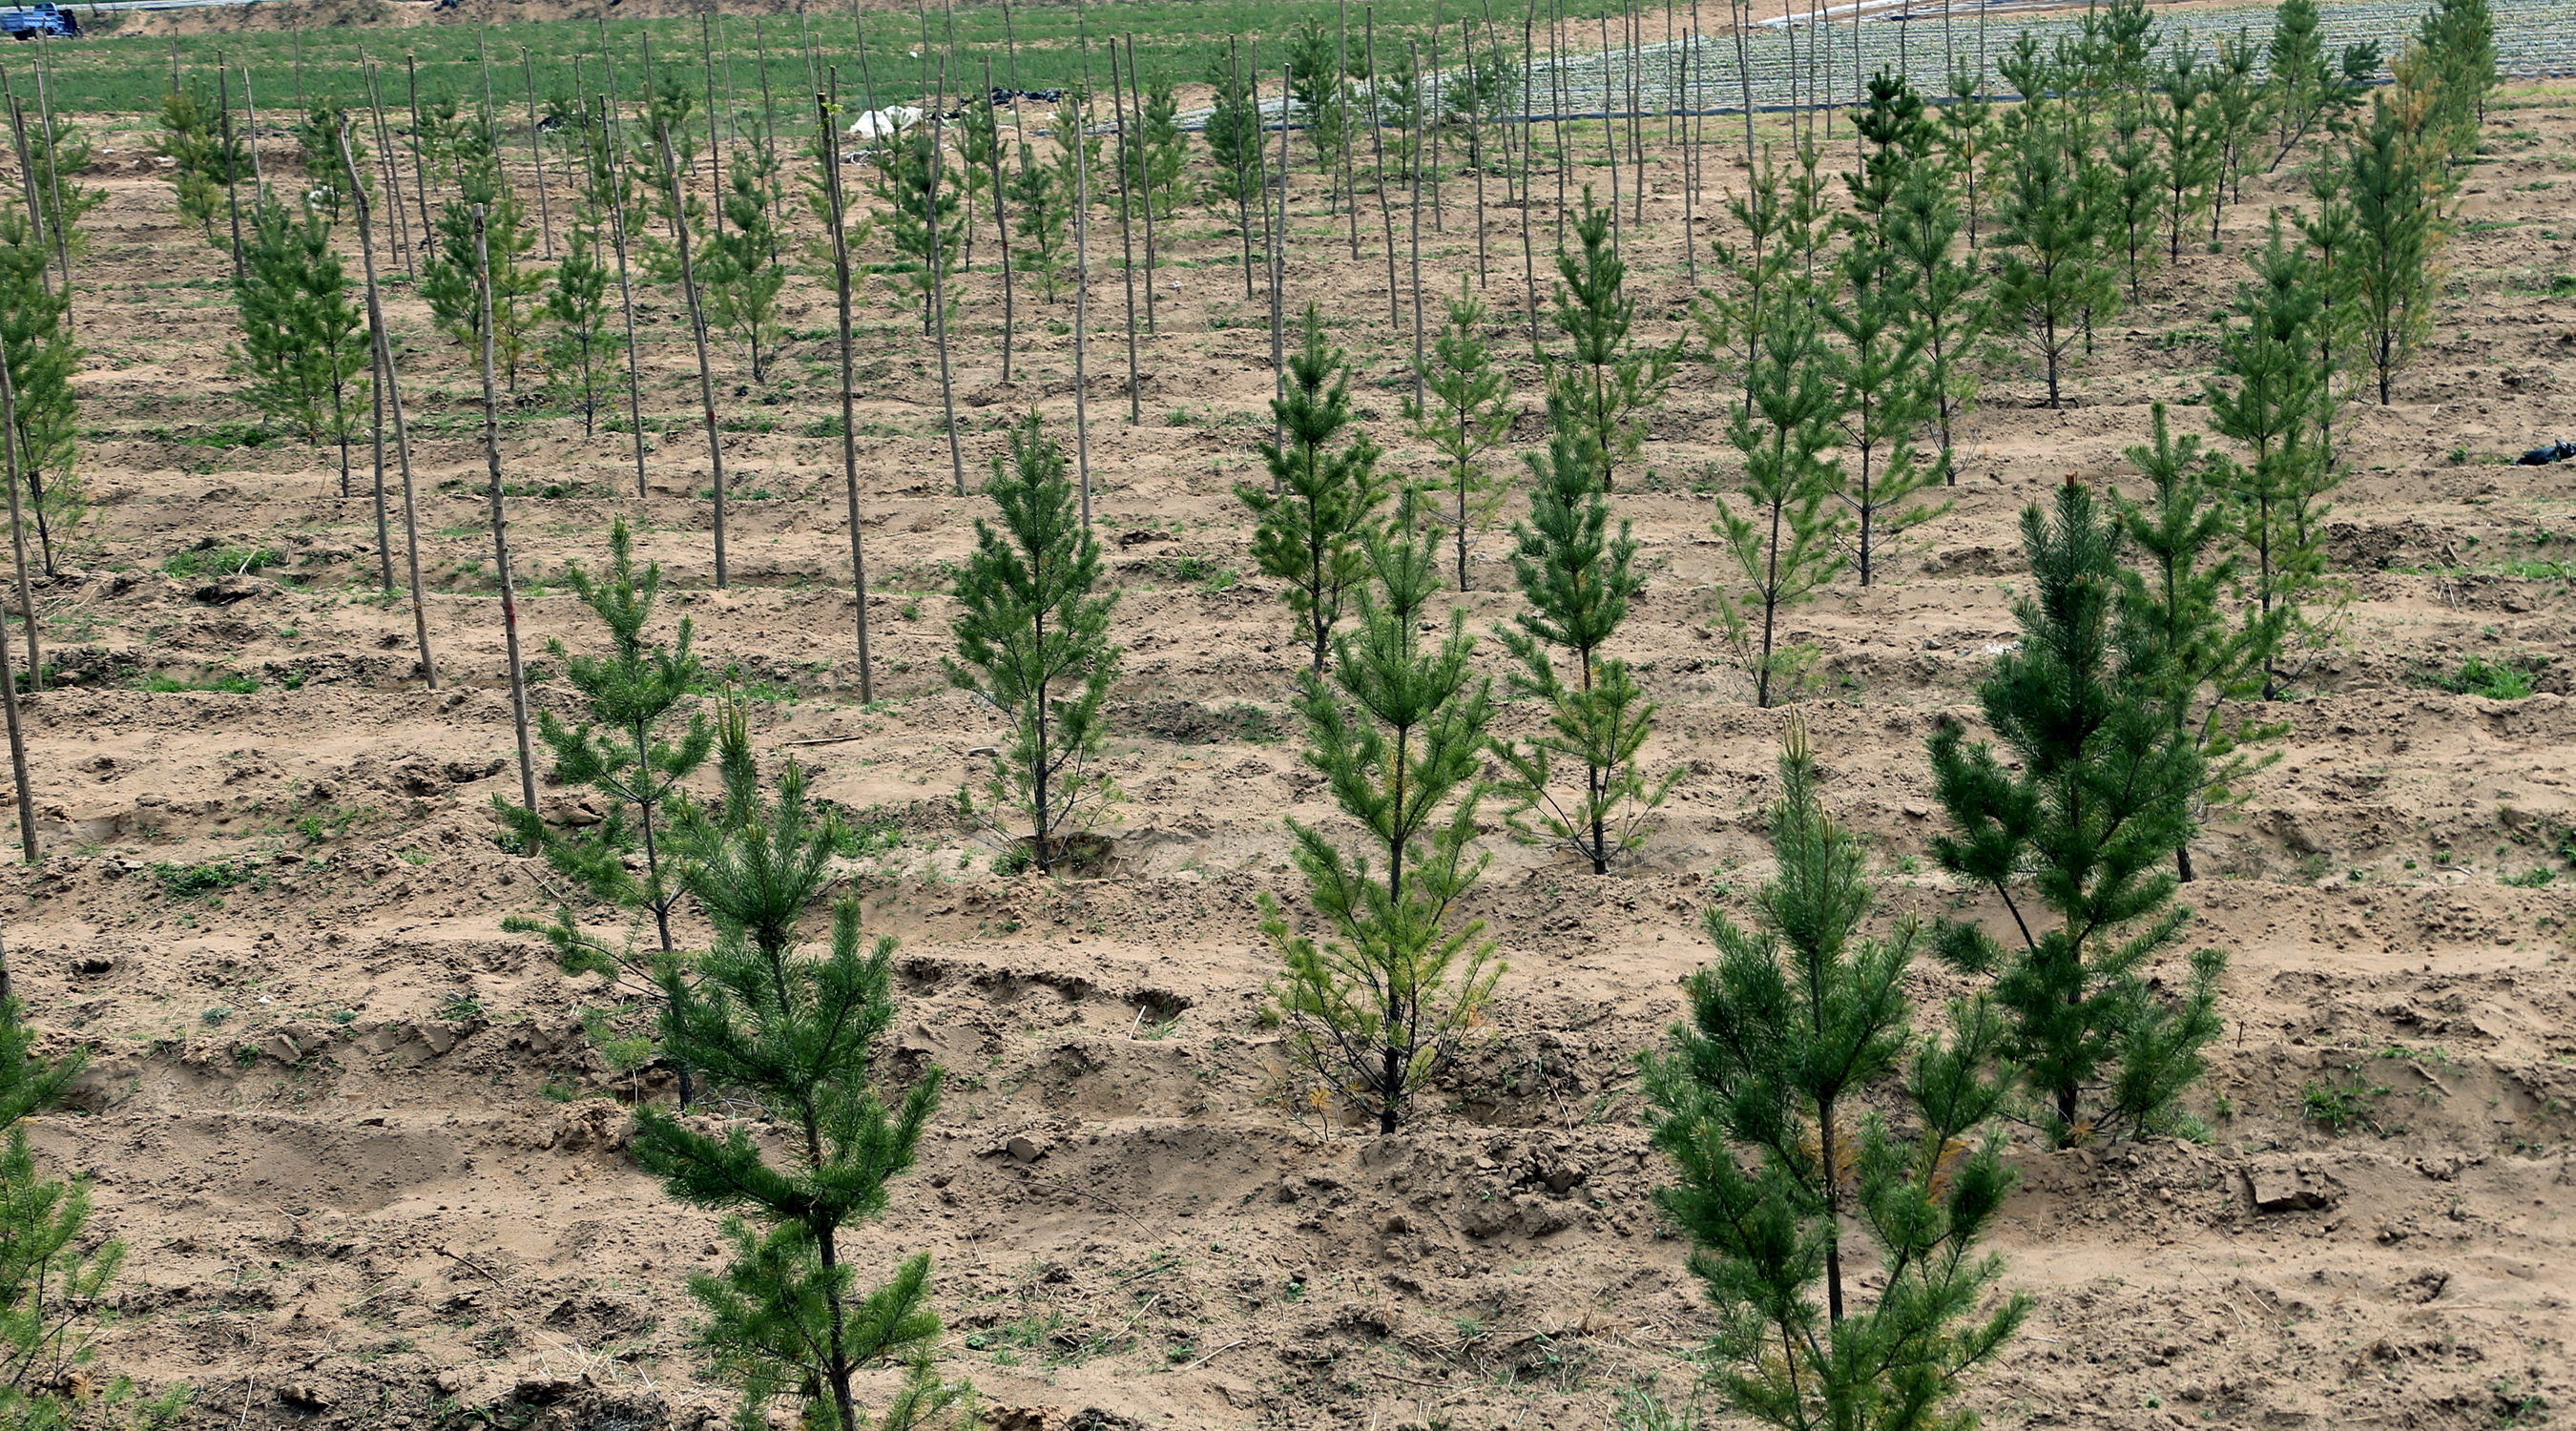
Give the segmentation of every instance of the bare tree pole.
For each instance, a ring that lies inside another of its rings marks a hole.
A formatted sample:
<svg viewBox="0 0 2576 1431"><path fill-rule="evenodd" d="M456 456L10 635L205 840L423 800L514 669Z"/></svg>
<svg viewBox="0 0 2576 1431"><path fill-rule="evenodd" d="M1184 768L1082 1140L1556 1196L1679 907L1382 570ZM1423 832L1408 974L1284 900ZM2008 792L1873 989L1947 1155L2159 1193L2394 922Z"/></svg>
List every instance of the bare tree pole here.
<svg viewBox="0 0 2576 1431"><path fill-rule="evenodd" d="M1424 405L1425 387L1424 373L1425 363L1424 316L1421 276L1421 196L1424 147L1419 132L1430 107L1425 103L1417 106L1417 131L1411 190L1411 294L1414 358L1413 364L1414 402L1417 409ZM1407 36L1408 57L1416 76L1422 75L1418 41ZM1417 97L1426 97L1426 91L1417 80Z"/></svg>
<svg viewBox="0 0 2576 1431"><path fill-rule="evenodd" d="M1745 140L1745 163L1749 172L1755 162L1756 148L1747 33L1753 0L1728 0L1738 66Z"/></svg>
<svg viewBox="0 0 2576 1431"><path fill-rule="evenodd" d="M21 180L22 193L29 221L31 240L41 247L46 243L48 227L36 188L32 158L22 107L8 82L4 69L0 69L0 103L7 106L11 122L12 140ZM50 268L39 267L40 282L49 294L56 291L58 280ZM64 293L68 294L68 279L59 280Z"/></svg>
<svg viewBox="0 0 2576 1431"><path fill-rule="evenodd" d="M608 157L606 180L610 186L612 232L626 340L625 344L632 445L639 501L648 497L643 431L640 418L640 381L628 260L628 237L624 224L629 185L622 152L613 61L602 19L598 20L605 89L599 120Z"/></svg>
<svg viewBox="0 0 2576 1431"><path fill-rule="evenodd" d="M371 300L369 311L372 478L371 494L377 531L381 592L389 600L394 590L385 484L385 435L384 384L375 331L376 308ZM350 133L352 123L345 114L336 138L346 173L350 176L354 220L370 281L374 266L370 211L354 161Z"/></svg>
<svg viewBox="0 0 2576 1431"><path fill-rule="evenodd" d="M44 33L40 30L37 35L39 61L35 73L41 125L48 158L47 173L53 212L58 221L51 225L65 302L65 319L67 327L71 324L72 275L68 252L67 223L59 221L64 213L58 163L55 158L55 132L50 106L49 66ZM300 89L300 29L298 39Z"/></svg>
<svg viewBox="0 0 2576 1431"><path fill-rule="evenodd" d="M1508 115L1498 109L1491 115L1491 124L1501 155L1498 167L1505 182L1507 206L1514 201L1516 192L1513 162L1515 131ZM1499 84L1507 73L1508 57L1495 28L1492 13L1492 0L1480 0L1481 18L1489 54L1492 58L1497 78L1496 104L1502 103ZM1526 109L1526 92L1524 88L1522 108Z"/></svg>
<svg viewBox="0 0 2576 1431"><path fill-rule="evenodd" d="M6 621L0 618L0 709L5 715L20 828L22 859L32 866L41 857L23 729ZM7 380L4 362L0 362L0 420L9 430L0 440L9 450L9 476L13 532L17 531L19 506L14 413L14 393ZM31 678L38 667L35 652L36 619L33 604L24 604ZM19 589L22 603L28 602L23 535L17 540ZM0 1002L9 997L5 960L0 960Z"/></svg>
<svg viewBox="0 0 2576 1431"><path fill-rule="evenodd" d="M385 120L380 85L380 67L370 58L366 65L365 78L380 162L386 176L388 207L393 229L392 240L397 255L403 258L407 273L416 273L416 258L400 193L399 169L390 140L390 131Z"/></svg>
<svg viewBox="0 0 2576 1431"><path fill-rule="evenodd" d="M1355 262L1361 257L1357 227L1353 145L1348 107L1356 88L1351 82L1348 61L1347 0L1337 0L1338 21L1336 63L1336 94L1344 108L1338 139L1342 162L1342 187L1347 220L1350 256ZM1131 52L1131 82L1133 77Z"/></svg>
<svg viewBox="0 0 2576 1431"><path fill-rule="evenodd" d="M1698 53L1697 28L1697 0L1692 0L1691 30L1680 48L1680 107L1682 111L1679 139L1683 166L1682 182L1685 213L1683 244L1686 261L1686 281L1693 290L1697 290L1695 196L1698 183L1695 132L1699 119L1693 82L1698 74L1691 63Z"/></svg>
<svg viewBox="0 0 2576 1431"><path fill-rule="evenodd" d="M1402 331L1394 239L1387 187L1381 116L1377 86L1379 73L1374 58L1373 29L1373 6L1364 6L1364 59L1371 77L1369 102L1374 158L1374 182L1384 235L1388 282L1389 324L1391 334Z"/></svg>
<svg viewBox="0 0 2576 1431"><path fill-rule="evenodd" d="M12 544L14 549L16 591L28 645L27 669L31 691L43 691L38 612L32 594L25 537L25 521L20 493L21 473L18 432L14 407L14 384L6 370L5 338L0 338L0 450L5 448ZM0 684L8 687L14 695L15 678L5 657L0 655ZM14 745L16 734L14 702L11 709L11 732ZM0 617L0 635L5 635L5 617ZM22 770L21 794L25 789Z"/></svg>
<svg viewBox="0 0 2576 1431"><path fill-rule="evenodd" d="M1091 95L1086 28L1083 32L1084 82L1071 139L1076 158L1077 184L1075 227L1077 254L1077 296L1074 329L1074 392L1077 423L1077 459L1081 522L1086 533L1091 527L1091 484L1088 460L1087 379L1088 222L1090 207L1088 160Z"/></svg>
<svg viewBox="0 0 2576 1431"><path fill-rule="evenodd" d="M1238 230L1241 242L1242 268L1247 300L1255 295L1248 215L1248 196L1245 191L1243 172L1238 163L1234 169L1234 186L1238 203ZM1255 138L1259 134L1257 37L1252 43L1252 64L1253 82L1252 115ZM1242 80L1241 58L1237 40L1229 38L1229 66L1231 83L1239 90ZM1263 182L1265 193L1265 229L1268 221L1266 177ZM1266 141L1261 150L1266 155ZM1266 156L1262 168L1266 170Z"/></svg>
<svg viewBox="0 0 2576 1431"><path fill-rule="evenodd" d="M552 246L550 208L534 95L532 63L528 46L521 46L532 156L540 207L545 259L552 260L555 255Z"/></svg>
<svg viewBox="0 0 2576 1431"><path fill-rule="evenodd" d="M1462 18L1462 50L1470 75L1470 151L1476 167L1476 211L1478 288L1483 289L1488 283L1488 260L1486 226L1486 140L1481 88L1474 80L1474 26L1472 20ZM1489 60L1499 61L1489 51Z"/></svg>
<svg viewBox="0 0 2576 1431"><path fill-rule="evenodd" d="M1003 184L1002 147L996 119L990 163L993 192L992 207L999 247L1004 303L1001 381L1007 386L1011 381L1011 364L1015 332L1015 304L1013 270L1010 251L1007 209ZM984 87L988 97L993 89L990 60L988 54L983 61ZM837 151L837 143L826 146Z"/></svg>
<svg viewBox="0 0 2576 1431"><path fill-rule="evenodd" d="M1529 336L1535 352L1539 345L1533 244L1530 212L1534 205L1530 172L1531 151L1536 134L1536 123L1525 120L1520 143L1520 228L1524 255L1525 305ZM1523 109L1529 105L1531 94L1536 0L1530 0L1524 27L1524 81L1521 93Z"/></svg>
<svg viewBox="0 0 2576 1431"><path fill-rule="evenodd" d="M1291 99L1290 64L1283 61L1279 119L1280 144L1277 183L1276 223L1265 221L1270 233L1269 271L1274 369L1274 403L1284 398L1284 307L1283 298L1288 222L1290 143L1289 121ZM1274 406L1274 447L1284 444L1284 431ZM1274 473L1274 492L1280 486Z"/></svg>
<svg viewBox="0 0 2576 1431"><path fill-rule="evenodd" d="M525 809L533 813L539 809L528 726L527 700L504 511L502 466L498 440L498 399L494 376L493 345L494 320L488 250L486 206L476 205L474 211L481 326L481 371L484 402L484 443L488 467L490 515L498 588L503 610L506 648Z"/></svg>
<svg viewBox="0 0 2576 1431"><path fill-rule="evenodd" d="M218 74L221 117L220 127L225 163L227 202L231 230L233 278L237 288L243 280L242 247L236 177L235 140L228 94L228 68L219 61Z"/></svg>
<svg viewBox="0 0 2576 1431"><path fill-rule="evenodd" d="M1630 151L1635 174L1633 221L1642 225L1644 217L1643 204L1646 193L1643 152L1646 135L1643 112L1644 98L1642 78L1644 39L1644 18L1640 0L1630 0L1625 12Z"/></svg>
<svg viewBox="0 0 2576 1431"><path fill-rule="evenodd" d="M1551 0L1551 84L1556 144L1555 165L1557 180L1556 248L1561 250L1565 247L1570 163L1568 112L1571 108L1571 83L1565 73L1563 59L1568 31L1564 21L1563 0ZM1579 123L1575 129L1579 138Z"/></svg>
<svg viewBox="0 0 2576 1431"><path fill-rule="evenodd" d="M764 147L764 161L774 146L776 120L766 58L764 22L755 15L755 53L762 100L760 123L754 140ZM783 229L786 222L783 193L785 184L770 184L769 188L773 222ZM971 273L972 220L970 191L968 199L966 268ZM778 256L773 243L773 260Z"/></svg>
<svg viewBox="0 0 2576 1431"><path fill-rule="evenodd" d="M1613 242L1614 257L1622 257L1621 209L1619 187L1619 161L1616 146L1618 124L1615 114L1615 83L1610 79L1608 67L1612 50L1606 14L1600 20L1604 71L1603 116L1605 147L1611 191L1609 208Z"/></svg>
<svg viewBox="0 0 2576 1431"><path fill-rule="evenodd" d="M965 496L961 451L956 422L947 329L944 256L945 246L940 237L937 199L940 180L944 177L945 165L941 147L946 59L940 61L938 89L934 91L929 161L932 171L925 199L929 224L932 286L931 303L935 341L939 359L943 411L952 464L953 491L958 498Z"/></svg>
<svg viewBox="0 0 2576 1431"><path fill-rule="evenodd" d="M1130 217L1132 194L1144 166L1141 148L1130 152L1131 135L1120 76L1119 48L1114 36L1108 43L1113 109L1113 126L1119 149L1119 218L1126 311L1125 325L1131 426L1141 426L1137 357L1134 257Z"/></svg>
<svg viewBox="0 0 2576 1431"><path fill-rule="evenodd" d="M1417 153L1427 152L1430 159L1434 233L1445 234L1445 213L1441 188L1439 107L1446 100L1446 86L1439 83L1440 47L1443 27L1440 0L1434 0L1434 14L1431 29L1431 69L1427 73L1416 68L1424 100L1423 123L1427 133L1427 148ZM1440 103L1433 103L1430 96L1436 86L1440 93Z"/></svg>
<svg viewBox="0 0 2576 1431"><path fill-rule="evenodd" d="M410 595L416 643L428 690L438 689L437 672L428 637L420 571L416 493L398 379L376 281L373 248L368 238L364 192L358 191L356 199L365 276L371 343L380 392L390 405L402 484ZM343 165L352 173L352 190L357 190L353 153L342 133ZM381 515L382 462L379 455L377 482ZM385 544L380 516L380 547Z"/></svg>
<svg viewBox="0 0 2576 1431"><path fill-rule="evenodd" d="M666 120L659 125L658 139L669 184L678 254L697 361L704 424L709 444L712 474L715 583L720 590L729 586L726 537L727 493L722 463L721 437L714 407L705 320L694 274L687 224L682 206L684 201Z"/></svg>
<svg viewBox="0 0 2576 1431"><path fill-rule="evenodd" d="M430 173L418 94L416 52L406 50L408 98L412 121L411 139L417 179L416 198L419 205L421 238L417 249L429 249L436 241L429 207Z"/></svg>
<svg viewBox="0 0 2576 1431"><path fill-rule="evenodd" d="M1146 316L1147 334L1157 333L1155 289L1158 249L1151 179L1139 179L1144 190L1143 223L1145 236ZM1142 94L1140 77L1131 34L1126 39L1128 76L1131 106L1139 116L1138 171L1141 176L1149 174L1142 123Z"/></svg>
<svg viewBox="0 0 2576 1431"><path fill-rule="evenodd" d="M20 831L22 860L33 866L41 857L19 701L14 679L0 680L0 710L5 712ZM6 675L12 665L5 620L0 622L0 675ZM4 955L0 957L0 1002L9 998L9 986Z"/></svg>
<svg viewBox="0 0 2576 1431"><path fill-rule="evenodd" d="M245 97L245 115L250 153L254 171L256 193L263 201L267 196L263 167L260 155L258 125L249 69L246 64L242 68Z"/></svg>
<svg viewBox="0 0 2576 1431"><path fill-rule="evenodd" d="M712 35L714 8L711 4L709 9L701 12L702 56L706 77L707 119L710 135L711 194L714 198L710 221L721 224L721 205L724 186L721 169L724 141L717 104L716 73ZM680 219L675 209L675 223Z"/></svg>
<svg viewBox="0 0 2576 1431"><path fill-rule="evenodd" d="M872 663L869 653L867 597L855 432L852 302L852 264L848 243L837 144L825 144L820 157L824 170L824 188L830 219L829 252L836 288L840 369L841 434L856 612L856 631L861 701L865 704L873 702ZM831 70L832 94L817 94L819 117L827 134L836 126L837 66Z"/></svg>

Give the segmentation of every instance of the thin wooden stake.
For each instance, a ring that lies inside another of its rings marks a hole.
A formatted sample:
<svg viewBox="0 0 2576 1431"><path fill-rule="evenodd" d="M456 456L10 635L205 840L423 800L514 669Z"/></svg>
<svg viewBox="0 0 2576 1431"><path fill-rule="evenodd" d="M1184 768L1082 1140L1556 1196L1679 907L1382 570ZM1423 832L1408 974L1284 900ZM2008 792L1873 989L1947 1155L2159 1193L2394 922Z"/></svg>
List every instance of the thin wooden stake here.
<svg viewBox="0 0 2576 1431"><path fill-rule="evenodd" d="M721 437L715 412L704 315L695 280L687 224L682 207L683 197L666 120L659 127L659 144L669 185L681 272L696 353L704 423L709 444L712 475L715 583L719 591L729 586L726 537L727 493L721 455Z"/></svg>
<svg viewBox="0 0 2576 1431"><path fill-rule="evenodd" d="M438 690L437 672L428 637L420 571L416 495L398 379L378 291L372 246L368 240L363 191L357 195L371 343L381 393L390 406L403 491L410 596L417 648L429 690ZM351 174L353 191L357 188L353 155L343 133L343 165ZM379 458L377 482L381 493L382 466Z"/></svg>
<svg viewBox="0 0 2576 1431"><path fill-rule="evenodd" d="M539 810L528 725L527 699L506 530L502 468L498 438L498 404L493 355L495 323L487 237L488 209L476 204L474 214L481 325L481 373L484 402L484 443L488 468L490 516L499 593L503 609L506 651L525 809L533 813Z"/></svg>

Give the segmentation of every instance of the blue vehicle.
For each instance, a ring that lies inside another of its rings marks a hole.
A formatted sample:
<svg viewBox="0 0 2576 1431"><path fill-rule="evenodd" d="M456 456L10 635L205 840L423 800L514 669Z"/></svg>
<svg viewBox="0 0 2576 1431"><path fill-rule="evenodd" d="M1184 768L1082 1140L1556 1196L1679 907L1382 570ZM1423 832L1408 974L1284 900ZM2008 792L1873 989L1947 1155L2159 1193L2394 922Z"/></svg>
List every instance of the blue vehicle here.
<svg viewBox="0 0 2576 1431"><path fill-rule="evenodd" d="M0 31L22 42L42 35L77 37L80 33L76 18L49 0L41 0L35 5L0 12Z"/></svg>

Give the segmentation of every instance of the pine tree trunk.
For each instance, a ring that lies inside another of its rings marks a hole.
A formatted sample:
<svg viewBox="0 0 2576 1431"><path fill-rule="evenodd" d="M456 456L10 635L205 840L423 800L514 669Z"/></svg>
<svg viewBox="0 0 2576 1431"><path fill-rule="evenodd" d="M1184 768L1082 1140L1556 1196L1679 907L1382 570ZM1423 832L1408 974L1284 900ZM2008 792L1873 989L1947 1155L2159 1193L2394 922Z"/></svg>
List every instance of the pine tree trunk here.
<svg viewBox="0 0 2576 1431"><path fill-rule="evenodd" d="M855 1404L853 1386L856 1364L846 1350L845 1297L836 1274L839 1266L833 1226L819 1222L814 1229L818 1255L823 1271L823 1284L830 1311L826 1377L838 1417L837 1426L852 1429L862 1425Z"/></svg>

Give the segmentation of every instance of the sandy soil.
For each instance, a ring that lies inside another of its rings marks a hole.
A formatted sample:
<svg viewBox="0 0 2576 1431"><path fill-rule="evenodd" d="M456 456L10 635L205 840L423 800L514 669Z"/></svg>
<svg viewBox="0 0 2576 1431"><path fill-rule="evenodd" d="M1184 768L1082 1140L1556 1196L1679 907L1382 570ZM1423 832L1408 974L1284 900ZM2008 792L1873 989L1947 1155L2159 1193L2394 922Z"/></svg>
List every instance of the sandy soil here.
<svg viewBox="0 0 2576 1431"><path fill-rule="evenodd" d="M997 877L949 802L992 722L943 685L941 565L964 552L977 502L953 497L933 356L891 294L866 305L863 501L880 703L857 705L838 442L797 435L834 408L828 304L799 279L785 377L765 396L725 382L733 508L733 590L713 592L704 440L691 426L694 374L673 304L646 297L647 412L669 418L639 500L624 439L533 409L503 439L510 511L531 645L594 640L554 573L601 554L610 513L630 513L711 662L761 684L760 743L804 759L829 799L901 825L902 842L848 866L874 929L902 937L898 1077L937 1060L954 1080L924 1158L867 1244L868 1271L932 1249L949 1356L1008 1428L1598 1426L1624 1387L1680 1388L1707 1310L1647 1192L1666 1175L1638 1129L1633 1056L1678 1014L1675 981L1705 955L1697 916L1758 882L1780 712L1756 711L1710 632L1720 561L1704 489L1726 470L1716 381L1687 367L1619 504L1654 574L1619 644L1664 708L1650 763L1688 769L1644 860L1607 881L1505 841L1477 902L1511 961L1496 1022L1398 1138L1324 1126L1294 1098L1256 1009L1270 967L1251 901L1295 892L1277 817L1336 818L1279 712L1299 652L1229 493L1267 419L1267 305L1246 301L1230 235L1195 211L1173 224L1132 427L1119 342L1089 349L1092 481L1123 599L1116 773L1132 795L1106 871L1060 884ZM441 690L421 688L406 605L376 600L372 510L310 449L204 445L216 423L240 423L220 266L126 151L103 159L79 306L94 527L42 596L55 688L26 701L46 859L5 871L12 967L52 1047L96 1050L76 1111L41 1122L42 1155L97 1174L98 1225L133 1243L101 1369L193 1385L204 1426L707 1425L726 1401L692 1366L683 1277L714 1260L710 1218L675 1208L621 1153L632 1086L586 1046L577 1013L613 1001L498 924L557 898L545 873L496 849L489 797L518 789L469 372L399 290ZM2358 405L2333 550L2354 605L2247 811L2202 838L2197 937L2231 951L2207 1142L2022 1152L2000 1246L2039 1312L1973 1401L1996 1425L2488 1427L2569 1407L2576 1019L2568 878L2517 886L2576 816L2568 583L2526 574L2576 540L2571 470L2504 465L2536 440L2576 436L2576 299L2563 295L2576 102L2562 90L2497 110L2434 337L2388 409ZM1809 705L1835 809L1878 841L1887 914L1954 898L1921 858L1936 825L1922 742L2012 631L2016 512L2069 472L2116 482L2152 399L2195 392L2237 259L2196 252L2101 334L2063 412L2016 359L1992 376L1950 513L1867 592L1843 582L1794 624L1825 649L1829 693ZM1071 441L1071 303L1019 302L1023 366L1003 384L990 233L978 239L954 352L966 467L980 473L1010 416L1033 404ZM1357 259L1303 174L1289 297L1322 301L1368 366L1359 405L1406 463L1374 210ZM1688 292L1678 167L1661 154L1629 251L1650 329L1675 334ZM2522 701L2440 694L2408 677L2471 655L2556 657ZM1476 265L1472 192L1454 184L1425 259L1434 298ZM1489 240L1501 345L1521 301L1518 213L1496 207ZM164 559L207 544L279 551L263 572L167 578ZM1498 538L1483 542L1467 607L1480 628L1513 610ZM2308 1085L2351 1087L2363 1118L2339 1134L2301 1114ZM2228 213L2231 248L2298 192L2284 173ZM256 678L256 694L137 690L140 676ZM1125 290L1102 258L1090 316L1117 324ZM166 875L219 860L236 882L189 895ZM1743 178L1712 142L1711 186Z"/></svg>

